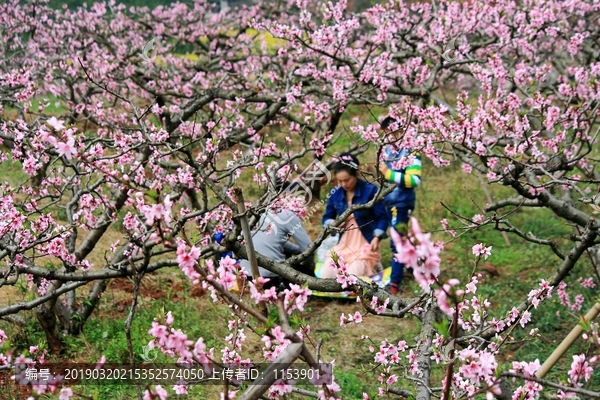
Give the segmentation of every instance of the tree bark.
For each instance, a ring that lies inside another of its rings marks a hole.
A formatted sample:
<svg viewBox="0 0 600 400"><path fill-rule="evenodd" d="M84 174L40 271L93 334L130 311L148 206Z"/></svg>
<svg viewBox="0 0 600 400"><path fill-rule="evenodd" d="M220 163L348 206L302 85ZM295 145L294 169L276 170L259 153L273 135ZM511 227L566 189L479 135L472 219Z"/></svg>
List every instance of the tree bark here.
<svg viewBox="0 0 600 400"><path fill-rule="evenodd" d="M57 323L57 319L54 310L54 306L57 300L57 297L45 303L40 305L36 309L36 317L45 334L50 353L55 354L61 354L65 349L65 345L62 340L59 330L59 326ZM57 290L56 289L54 282L49 282L47 290L48 292Z"/></svg>
<svg viewBox="0 0 600 400"><path fill-rule="evenodd" d="M417 360L420 376L419 375L420 382L415 382L416 396L416 400L431 400L431 395L429 387L431 367L431 347L436 330L434 324L436 321L437 309L433 306L426 311L422 321L420 351Z"/></svg>
<svg viewBox="0 0 600 400"><path fill-rule="evenodd" d="M108 280L101 280L96 282L90 290L86 302L79 307L77 311L73 310L72 311L75 318L72 318L68 326L68 332L72 335L77 335L81 333L85 323L95 309L99 302L101 293L105 291L108 284Z"/></svg>
<svg viewBox="0 0 600 400"><path fill-rule="evenodd" d="M238 400L256 400L262 397L262 396L277 379L277 371L285 370L298 358L302 351L303 347L303 343L290 343L285 349L279 357L271 363L258 379L252 383L249 387L241 396Z"/></svg>

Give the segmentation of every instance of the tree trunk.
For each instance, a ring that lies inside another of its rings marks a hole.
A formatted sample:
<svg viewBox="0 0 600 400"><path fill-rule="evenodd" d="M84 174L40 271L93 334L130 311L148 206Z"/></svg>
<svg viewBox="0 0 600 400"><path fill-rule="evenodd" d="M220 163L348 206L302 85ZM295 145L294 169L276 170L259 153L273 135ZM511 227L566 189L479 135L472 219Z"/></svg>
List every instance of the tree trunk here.
<svg viewBox="0 0 600 400"><path fill-rule="evenodd" d="M588 250L588 253L592 262L592 266L594 274L595 274L597 279L600 280L600 246L594 246Z"/></svg>
<svg viewBox="0 0 600 400"><path fill-rule="evenodd" d="M431 398L429 388L431 368L431 363L432 343L436 330L434 326L437 319L437 312L436 307L432 306L427 310L422 320L422 325L420 335L420 342L419 346L420 352L417 360L420 376L419 375L420 382L415 382L416 396L416 400L430 400Z"/></svg>
<svg viewBox="0 0 600 400"><path fill-rule="evenodd" d="M52 300L41 305L36 308L36 317L45 334L50 353L55 354L60 354L65 350L65 346L63 342L60 334L56 316L53 309L56 300Z"/></svg>
<svg viewBox="0 0 600 400"><path fill-rule="evenodd" d="M78 311L73 310L73 315L68 326L68 331L70 335L77 335L82 332L84 324L91 315L99 303L101 294L106 290L108 284L108 280L101 280L95 282L88 295L87 300L76 310Z"/></svg>

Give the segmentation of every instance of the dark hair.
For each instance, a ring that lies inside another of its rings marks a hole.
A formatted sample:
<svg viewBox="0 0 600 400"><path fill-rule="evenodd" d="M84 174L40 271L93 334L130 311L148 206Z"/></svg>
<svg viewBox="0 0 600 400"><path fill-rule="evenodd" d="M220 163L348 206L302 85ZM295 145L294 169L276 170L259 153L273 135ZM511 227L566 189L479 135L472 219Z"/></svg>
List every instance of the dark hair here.
<svg viewBox="0 0 600 400"><path fill-rule="evenodd" d="M278 192L283 189L285 190L290 184L289 182L285 181L282 180L281 177L277 176L275 179L274 188L276 192Z"/></svg>
<svg viewBox="0 0 600 400"><path fill-rule="evenodd" d="M287 181L283 181L280 177L276 177L274 185L275 193L290 194L296 195L304 193L305 201L307 194L305 191L306 186L300 184L298 180L295 180L291 182ZM267 190L268 193L268 187Z"/></svg>
<svg viewBox="0 0 600 400"><path fill-rule="evenodd" d="M335 164L333 168L335 175L339 172L344 171L348 172L351 176L357 176L358 168L360 164L357 158L353 155L347 152L345 152L339 155L338 160Z"/></svg>
<svg viewBox="0 0 600 400"><path fill-rule="evenodd" d="M381 129L386 130L394 123L398 123L399 121L389 116L385 118L380 124Z"/></svg>
<svg viewBox="0 0 600 400"><path fill-rule="evenodd" d="M280 177L276 177L274 185L274 188L276 192L296 189L296 187L301 187L301 185L295 180L291 182L287 181L283 181Z"/></svg>

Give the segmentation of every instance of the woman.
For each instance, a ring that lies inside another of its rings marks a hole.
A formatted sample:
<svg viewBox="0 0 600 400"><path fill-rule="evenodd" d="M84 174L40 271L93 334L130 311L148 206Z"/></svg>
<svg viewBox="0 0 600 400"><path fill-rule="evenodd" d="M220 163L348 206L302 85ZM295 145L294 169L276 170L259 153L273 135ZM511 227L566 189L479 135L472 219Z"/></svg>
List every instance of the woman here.
<svg viewBox="0 0 600 400"><path fill-rule="evenodd" d="M378 202L371 208L357 210L346 219L339 242L332 250L339 256L348 267L349 274L360 276L370 276L375 274L376 265L380 260L380 242L388 227L389 219L386 211L383 202ZM334 167L334 174L339 186L332 193L328 200L323 220L324 227L328 225L351 206L371 202L378 190L377 186L358 178L359 160L349 153L342 153ZM323 268L322 278L336 278L336 272L331 266L333 262L329 256Z"/></svg>

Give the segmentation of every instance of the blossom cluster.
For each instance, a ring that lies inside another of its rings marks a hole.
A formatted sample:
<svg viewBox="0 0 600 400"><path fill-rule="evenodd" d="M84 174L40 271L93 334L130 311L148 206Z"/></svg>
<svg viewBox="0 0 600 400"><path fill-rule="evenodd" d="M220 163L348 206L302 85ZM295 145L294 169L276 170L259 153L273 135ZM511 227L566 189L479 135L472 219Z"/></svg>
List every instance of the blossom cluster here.
<svg viewBox="0 0 600 400"><path fill-rule="evenodd" d="M441 259L439 255L441 251L441 245L433 243L431 239L431 233L423 233L416 218L411 217L410 222L410 231L408 237L402 237L395 229L391 229L391 237L396 247L397 252L394 256L398 262L405 264L406 268L412 268L416 280L424 291L428 294L431 290L430 285L436 281L440 273L440 265Z"/></svg>

